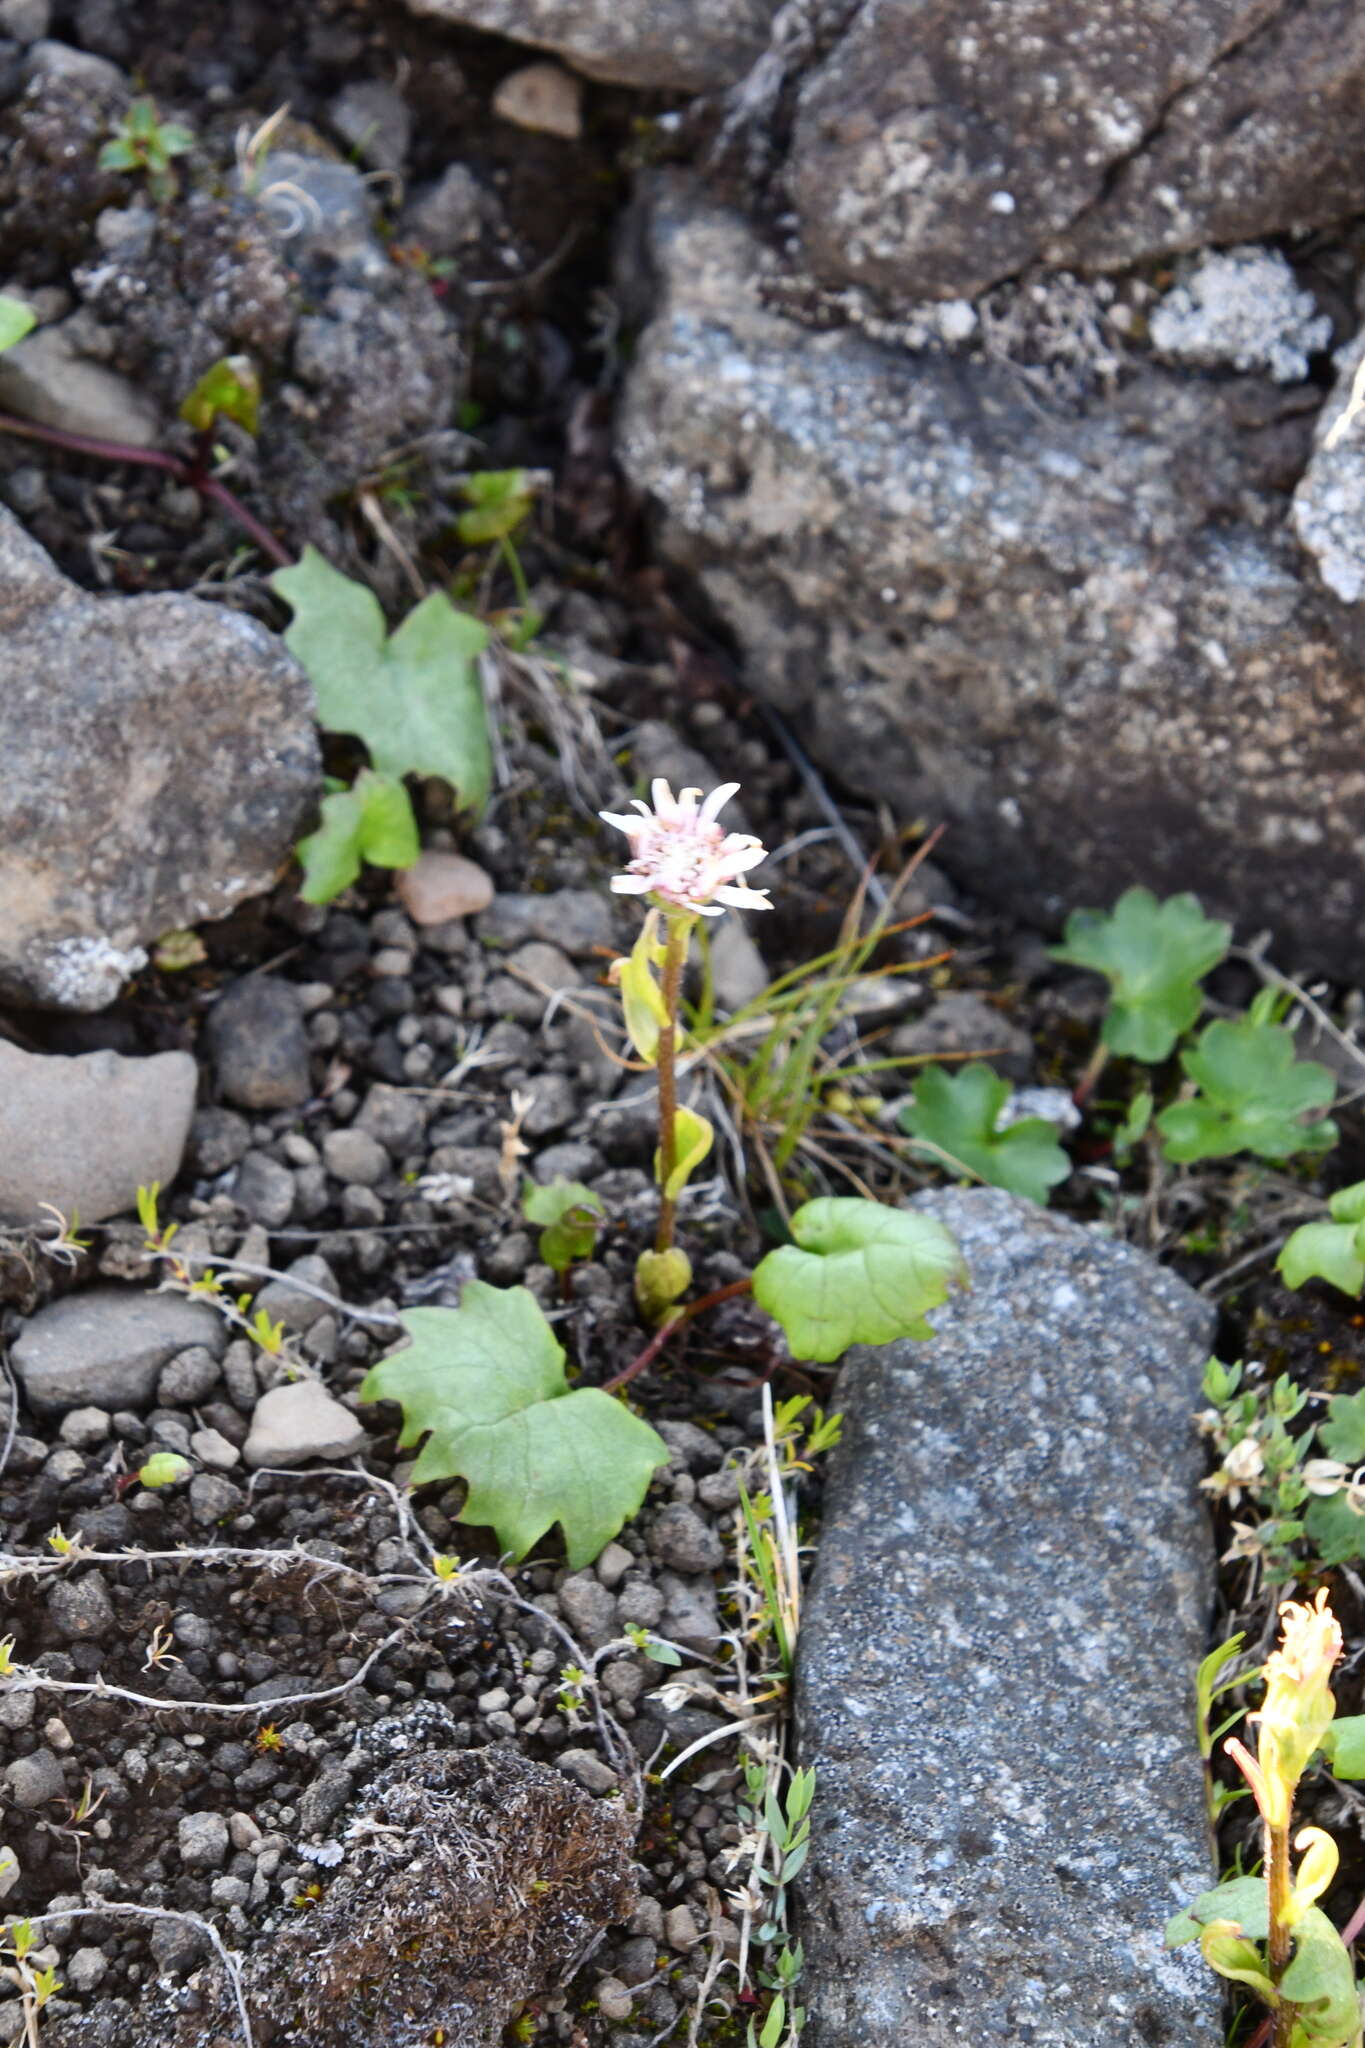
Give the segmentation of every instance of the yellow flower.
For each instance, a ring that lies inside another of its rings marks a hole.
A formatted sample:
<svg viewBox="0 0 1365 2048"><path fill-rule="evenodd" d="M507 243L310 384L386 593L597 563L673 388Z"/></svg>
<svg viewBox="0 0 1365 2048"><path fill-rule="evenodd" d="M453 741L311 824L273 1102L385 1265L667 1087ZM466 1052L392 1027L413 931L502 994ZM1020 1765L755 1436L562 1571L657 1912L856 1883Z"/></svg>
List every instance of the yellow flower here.
<svg viewBox="0 0 1365 2048"><path fill-rule="evenodd" d="M1288 1825L1296 1785L1333 1718L1336 1704L1328 1681L1343 1648L1340 1628L1327 1603L1327 1589L1321 1589L1312 1605L1287 1601L1281 1606L1282 1642L1263 1667L1267 1694L1255 1720L1259 1726L1256 1776L1250 1780L1264 1819L1274 1828Z"/></svg>

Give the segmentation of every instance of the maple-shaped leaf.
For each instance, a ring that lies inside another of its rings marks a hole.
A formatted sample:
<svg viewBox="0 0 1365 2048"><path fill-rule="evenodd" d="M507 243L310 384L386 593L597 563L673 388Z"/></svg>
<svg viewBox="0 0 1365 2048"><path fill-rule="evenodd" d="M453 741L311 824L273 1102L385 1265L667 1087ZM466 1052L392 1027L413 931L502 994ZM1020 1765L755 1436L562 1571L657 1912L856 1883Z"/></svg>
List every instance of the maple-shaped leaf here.
<svg viewBox="0 0 1365 2048"><path fill-rule="evenodd" d="M1249 1016L1234 1021L1218 1020L1205 1027L1196 1046L1182 1054L1181 1064L1199 1091L1190 1099L1171 1104L1156 1120L1166 1158L1177 1164L1247 1152L1271 1160L1330 1149L1338 1137L1336 1126L1327 1118L1305 1125L1303 1115L1331 1103L1337 1089L1332 1072L1317 1062L1297 1060L1294 1036L1287 1028Z"/></svg>
<svg viewBox="0 0 1365 2048"><path fill-rule="evenodd" d="M655 1430L601 1389L571 1389L564 1374L564 1353L534 1298L525 1288L500 1289L472 1280L464 1288L459 1308L414 1309L399 1317L410 1341L371 1369L360 1389L361 1400L395 1400L403 1409L402 1448L426 1439L411 1475L412 1486L460 1476L469 1488L460 1521L492 1527L501 1547L518 1560L557 1522L564 1533L569 1566L576 1571L590 1564L642 1503L653 1472L671 1456Z"/></svg>
<svg viewBox="0 0 1365 2048"><path fill-rule="evenodd" d="M362 768L352 786L325 796L321 804L321 825L301 841L295 849L305 875L300 894L304 902L327 904L358 878L363 862L395 869L410 867L420 856L420 839L408 792L402 783Z"/></svg>
<svg viewBox="0 0 1365 2048"><path fill-rule="evenodd" d="M754 1301L781 1324L796 1358L831 1363L854 1343L881 1344L902 1337L929 1338L933 1333L925 1314L946 1301L951 1286L968 1282L958 1244L944 1226L930 1217L859 1198L823 1197L802 1205L791 1218L792 1243L767 1254L753 1272Z"/></svg>
<svg viewBox="0 0 1365 2048"><path fill-rule="evenodd" d="M1012 1093L1009 1084L987 1065L975 1063L953 1072L938 1066L926 1067L915 1080L912 1100L901 1109L900 1125L950 1168L959 1168L977 1179L1045 1205L1050 1188L1069 1176L1070 1160L1057 1141L1055 1125L1039 1117L1024 1117L1002 1129L999 1121Z"/></svg>
<svg viewBox="0 0 1365 2048"><path fill-rule="evenodd" d="M316 693L319 723L329 731L355 735L365 744L375 770L397 780L410 773L444 778L464 804L479 808L487 797L492 775L486 714L475 661L488 644L488 629L435 592L417 605L390 636L374 592L337 571L310 545L296 566L275 572L270 583L295 612L284 642L305 669Z"/></svg>
<svg viewBox="0 0 1365 2048"><path fill-rule="evenodd" d="M1078 910L1067 919L1063 944L1050 949L1052 958L1101 973L1110 982L1111 1002L1101 1030L1102 1041L1116 1053L1150 1063L1167 1059L1180 1036L1197 1020L1202 1001L1199 982L1226 954L1231 937L1230 925L1206 917L1195 895L1185 893L1160 901L1146 888L1134 887L1122 894L1112 911Z"/></svg>

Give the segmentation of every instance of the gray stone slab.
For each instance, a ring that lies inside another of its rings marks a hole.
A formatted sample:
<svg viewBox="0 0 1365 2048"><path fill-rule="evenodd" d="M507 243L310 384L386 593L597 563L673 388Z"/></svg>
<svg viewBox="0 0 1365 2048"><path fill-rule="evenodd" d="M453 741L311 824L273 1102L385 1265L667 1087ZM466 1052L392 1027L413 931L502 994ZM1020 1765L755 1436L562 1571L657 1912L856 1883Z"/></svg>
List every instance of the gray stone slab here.
<svg viewBox="0 0 1365 2048"><path fill-rule="evenodd" d="M916 1198L959 1237L973 1289L934 1316L936 1339L850 1353L837 1390L846 1434L831 1464L825 1525L799 1653L800 1755L818 1768L811 1863L801 1887L813 2048L980 2048L993 2041L1036 2048L1218 2048L1224 2037L1216 1981L1191 1951L1166 1955L1160 1937L1168 1913L1210 1880L1193 1715L1193 1668L1204 1649L1212 1559L1192 1417L1213 1322L1209 1307L1146 1256L1001 1192L948 1190Z"/></svg>

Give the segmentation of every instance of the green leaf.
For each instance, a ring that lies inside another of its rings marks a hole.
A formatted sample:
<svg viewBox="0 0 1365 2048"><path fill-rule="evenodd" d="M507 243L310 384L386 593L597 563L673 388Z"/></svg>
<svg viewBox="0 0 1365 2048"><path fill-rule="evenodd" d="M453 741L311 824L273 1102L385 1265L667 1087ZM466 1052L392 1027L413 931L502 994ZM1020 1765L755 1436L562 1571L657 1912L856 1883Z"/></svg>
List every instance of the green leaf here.
<svg viewBox="0 0 1365 2048"><path fill-rule="evenodd" d="M250 356L240 354L220 357L203 374L182 402L178 412L181 418L198 432L209 432L218 417L232 420L254 437L258 430L261 389L259 377Z"/></svg>
<svg viewBox="0 0 1365 2048"><path fill-rule="evenodd" d="M654 1164L655 1179L661 1184L665 1198L676 1201L697 1166L701 1164L711 1149L714 1137L713 1127L707 1119L686 1106L678 1105L675 1117L675 1165L666 1185L662 1185L662 1156L656 1149Z"/></svg>
<svg viewBox="0 0 1365 2048"><path fill-rule="evenodd" d="M1001 1131L998 1123L1012 1093L1009 1084L985 1064L973 1064L952 1072L937 1066L927 1066L915 1080L912 1099L902 1108L901 1128L980 1180L1045 1205L1050 1188L1070 1175L1070 1160L1056 1141L1056 1127L1040 1117L1027 1117Z"/></svg>
<svg viewBox="0 0 1365 2048"><path fill-rule="evenodd" d="M663 965L667 954L666 944L658 938L659 910L650 908L630 954L612 962L609 979L620 988L626 1032L639 1059L651 1066L657 1062L660 1031L670 1020L656 970Z"/></svg>
<svg viewBox="0 0 1365 2048"><path fill-rule="evenodd" d="M1352 1466L1365 1463L1365 1390L1351 1395L1337 1394L1329 1400L1327 1418L1319 1427L1319 1442L1322 1449L1330 1456Z"/></svg>
<svg viewBox="0 0 1365 2048"><path fill-rule="evenodd" d="M300 895L305 902L327 904L355 881L365 860L376 866L400 869L412 866L420 853L419 835L409 796L403 784L362 768L352 788L325 797L320 805L322 822L317 830L300 841L296 850L306 877Z"/></svg>
<svg viewBox="0 0 1365 2048"><path fill-rule="evenodd" d="M1277 1161L1296 1153L1326 1151L1337 1141L1337 1127L1327 1118L1307 1126L1300 1121L1305 1112L1330 1104L1337 1090L1333 1075L1319 1063L1297 1060L1293 1035L1286 1027L1244 1019L1212 1022L1202 1031L1196 1047L1182 1054L1182 1066L1200 1090L1192 1099L1172 1104L1156 1118L1166 1158L1176 1164L1246 1152Z"/></svg>
<svg viewBox="0 0 1365 2048"><path fill-rule="evenodd" d="M142 167L145 153L131 142L116 136L101 147L96 161L100 170L135 170Z"/></svg>
<svg viewBox="0 0 1365 2048"><path fill-rule="evenodd" d="M395 1400L403 1406L402 1448L426 1438L412 1474L412 1486L459 1476L469 1487L460 1521L492 1527L501 1546L518 1560L557 1522L562 1529L571 1570L587 1567L641 1504L654 1469L668 1462L669 1452L654 1430L601 1389L570 1389L564 1371L564 1354L533 1297L523 1287L503 1290L473 1280L465 1285L459 1309L413 1309L399 1318L411 1342L373 1367L360 1389L362 1401Z"/></svg>
<svg viewBox="0 0 1365 2048"><path fill-rule="evenodd" d="M1168 1058L1181 1034L1195 1022L1203 999L1198 983L1226 954L1232 935L1230 925L1206 918L1196 897L1186 892L1159 902L1148 889L1132 887L1121 896L1111 913L1079 909L1068 918L1062 945L1051 949L1053 958L1098 972L1110 982L1111 1002L1100 1036L1115 1053L1151 1063Z"/></svg>
<svg viewBox="0 0 1365 2048"><path fill-rule="evenodd" d="M465 478L459 488L470 509L459 514L456 523L458 537L466 546L478 546L510 536L529 514L533 504L534 488L526 469L512 469L477 473Z"/></svg>
<svg viewBox="0 0 1365 2048"><path fill-rule="evenodd" d="M1330 1197L1328 1207L1333 1220L1342 1223L1365 1223L1365 1180L1337 1191Z"/></svg>
<svg viewBox="0 0 1365 2048"><path fill-rule="evenodd" d="M929 1217L857 1198L824 1197L802 1205L791 1218L792 1242L763 1257L753 1275L754 1300L782 1325L796 1358L830 1363L855 1343L882 1344L904 1336L927 1338L933 1335L926 1313L946 1301L951 1285L968 1283L960 1250L946 1227Z"/></svg>
<svg viewBox="0 0 1365 2048"><path fill-rule="evenodd" d="M152 1454L144 1463L137 1473L138 1480L146 1488L154 1490L179 1484L192 1475L193 1467L187 1459L180 1455L170 1452L158 1452Z"/></svg>
<svg viewBox="0 0 1365 2048"><path fill-rule="evenodd" d="M523 1188L522 1211L527 1220L543 1227L538 1246L540 1258L556 1272L563 1272L575 1261L591 1258L606 1211L598 1194L577 1181L556 1180L544 1186L527 1180Z"/></svg>
<svg viewBox="0 0 1365 2048"><path fill-rule="evenodd" d="M396 780L409 773L444 778L464 804L480 807L486 799L491 781L491 750L476 661L489 642L486 628L437 592L420 602L390 637L376 598L366 586L342 576L310 545L296 566L275 572L270 582L296 614L284 640L314 683L320 723L329 731L353 734L366 744L375 770Z"/></svg>
<svg viewBox="0 0 1365 2048"><path fill-rule="evenodd" d="M1324 1567L1348 1563L1365 1556L1365 1515L1353 1505L1350 1492L1344 1487L1333 1495L1313 1498L1304 1513L1303 1530L1311 1543L1316 1560Z"/></svg>
<svg viewBox="0 0 1365 2048"><path fill-rule="evenodd" d="M1321 1746L1335 1778L1345 1780L1365 1779L1365 1715L1337 1717L1324 1733Z"/></svg>
<svg viewBox="0 0 1365 2048"><path fill-rule="evenodd" d="M1198 1896L1188 1907L1168 1921L1165 1933L1165 1945L1173 1948L1197 1938L1202 1927L1211 1922L1224 1920L1236 1923L1248 1938L1258 1941L1267 1938L1269 1923L1266 1880L1262 1877L1241 1877L1228 1880Z"/></svg>
<svg viewBox="0 0 1365 2048"><path fill-rule="evenodd" d="M1314 1277L1325 1280L1347 1295L1358 1297L1365 1285L1365 1225L1324 1221L1302 1225L1290 1234L1277 1259L1276 1267L1289 1288L1298 1288Z"/></svg>
<svg viewBox="0 0 1365 2048"><path fill-rule="evenodd" d="M1361 2018L1353 1964L1339 1932L1319 1907L1309 1907L1294 1928L1294 1956L1279 1981L1280 1994L1295 2007L1295 2019L1310 2041L1344 2048L1360 2039Z"/></svg>
<svg viewBox="0 0 1365 2048"><path fill-rule="evenodd" d="M26 304L10 295L0 294L0 351L10 348L33 329L36 323L34 315Z"/></svg>

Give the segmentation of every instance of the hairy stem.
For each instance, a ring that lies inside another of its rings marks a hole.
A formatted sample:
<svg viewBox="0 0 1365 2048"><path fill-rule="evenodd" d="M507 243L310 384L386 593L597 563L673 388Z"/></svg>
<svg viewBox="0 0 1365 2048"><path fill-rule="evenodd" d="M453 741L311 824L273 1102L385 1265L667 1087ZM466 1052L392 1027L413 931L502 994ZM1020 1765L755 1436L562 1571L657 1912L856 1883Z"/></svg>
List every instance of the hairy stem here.
<svg viewBox="0 0 1365 2048"><path fill-rule="evenodd" d="M655 1242L655 1252L667 1252L673 1245L676 1202L666 1191L677 1164L676 1125L677 1103L676 1078L676 1058L683 969L693 920L687 916L669 913L666 924L667 937L662 982L662 993L667 1020L660 1030L657 1059L660 1135L659 1158L660 1209Z"/></svg>
<svg viewBox="0 0 1365 2048"><path fill-rule="evenodd" d="M1291 1888L1289 1843L1290 1825L1287 1820L1281 1827L1266 1822L1264 1829L1264 1856L1269 1908L1268 1960L1271 1981L1278 1986L1291 1957L1291 1936L1288 1922ZM1295 2019L1292 2007L1281 2005L1273 2015L1272 2048L1288 2048Z"/></svg>
<svg viewBox="0 0 1365 2048"><path fill-rule="evenodd" d="M651 1365L670 1336L698 1313L723 1301L752 1291L752 1279L744 1278L716 1289L697 1299L668 1318L643 1349L626 1367L603 1385L602 1391L609 1393L630 1382Z"/></svg>

